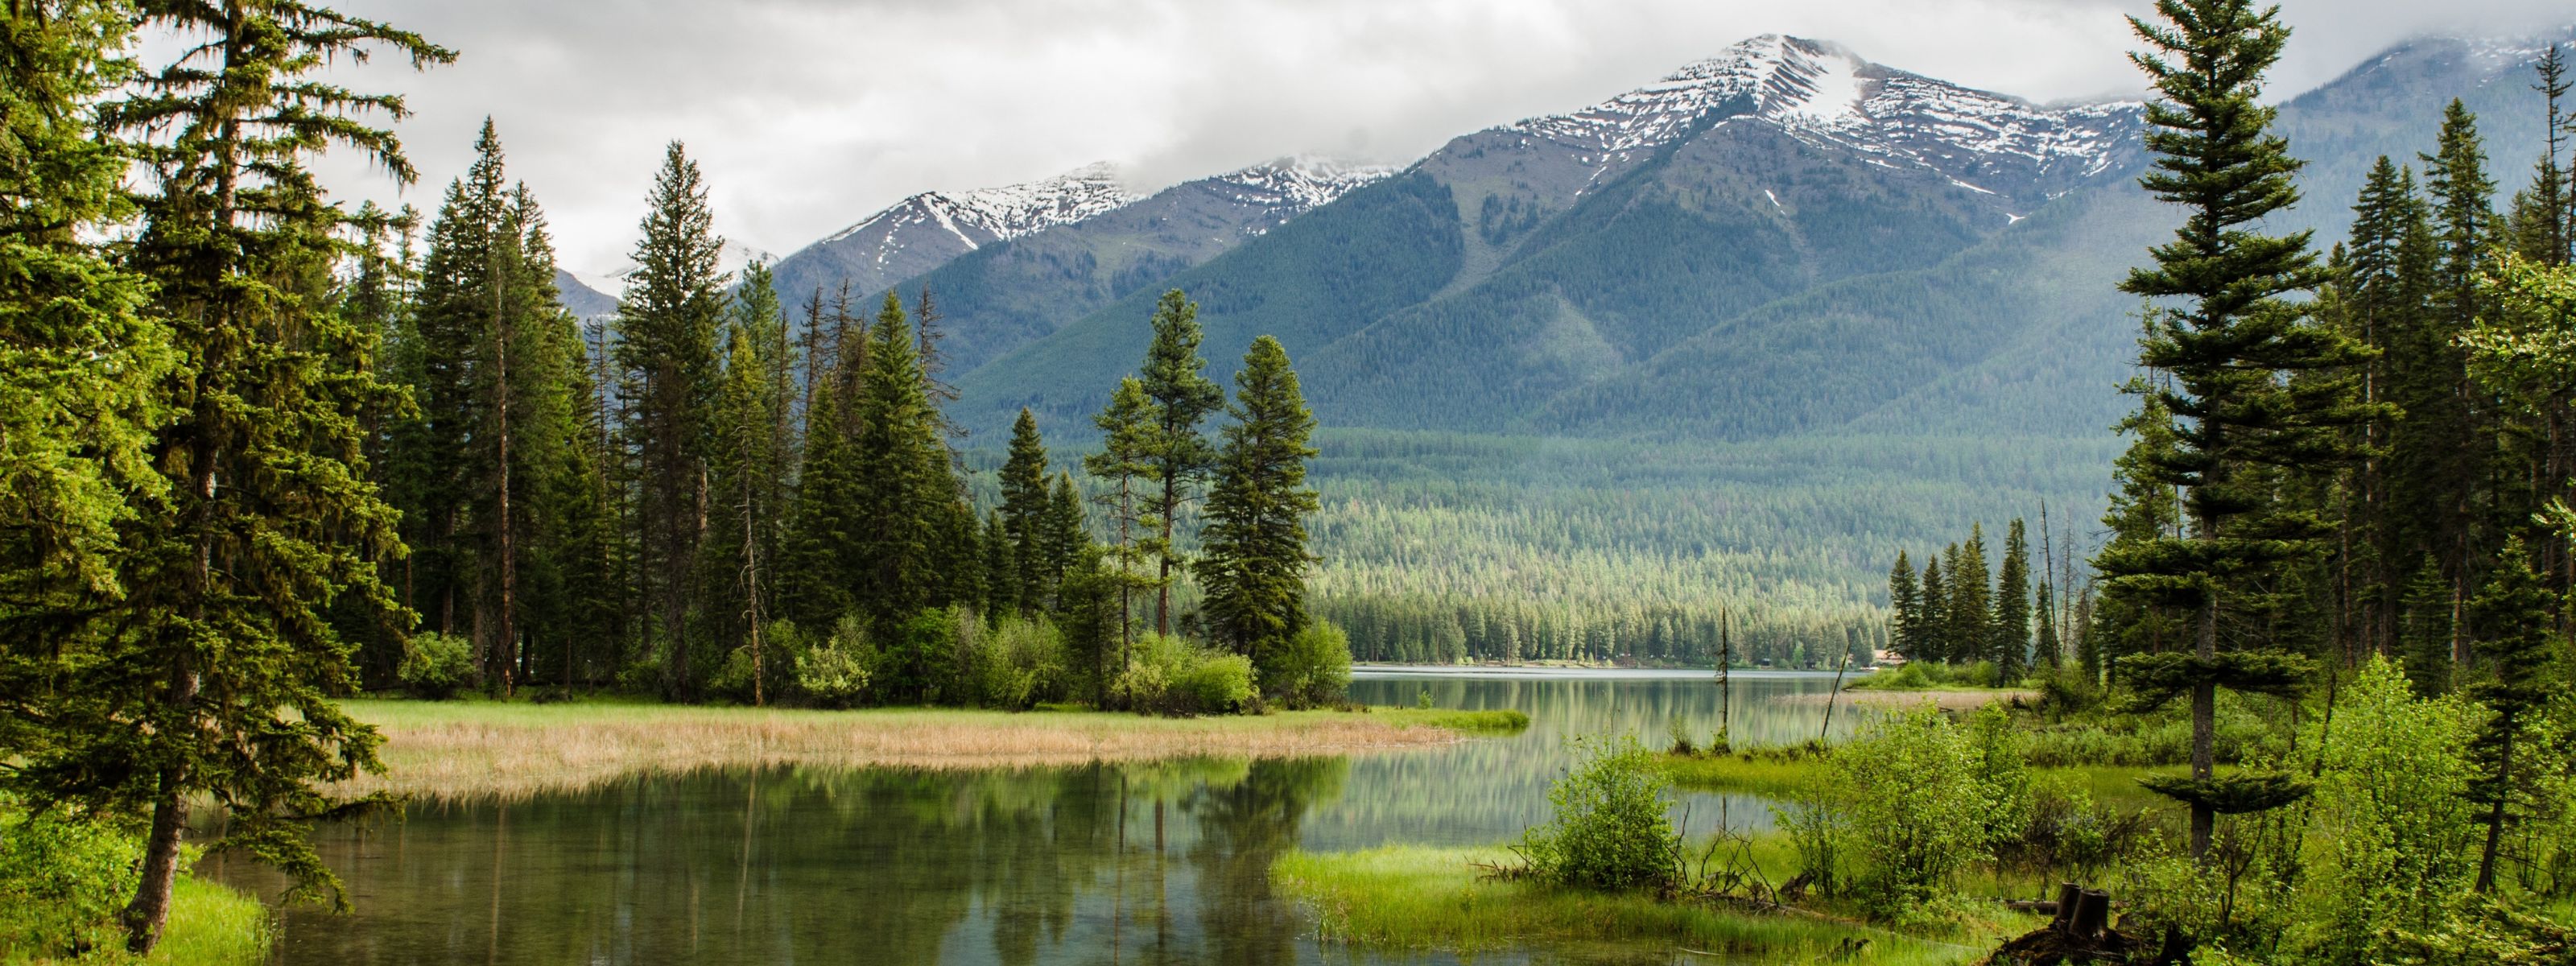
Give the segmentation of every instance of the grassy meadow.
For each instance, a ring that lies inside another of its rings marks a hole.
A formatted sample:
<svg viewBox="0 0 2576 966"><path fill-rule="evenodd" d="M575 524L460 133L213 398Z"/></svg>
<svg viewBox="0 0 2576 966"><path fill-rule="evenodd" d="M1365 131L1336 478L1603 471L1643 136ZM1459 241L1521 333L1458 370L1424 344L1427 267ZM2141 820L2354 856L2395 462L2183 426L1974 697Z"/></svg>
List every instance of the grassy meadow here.
<svg viewBox="0 0 2576 966"><path fill-rule="evenodd" d="M1011 712L942 708L900 708L839 711L687 706L603 701L541 704L476 701L429 702L363 699L345 703L352 714L384 733L384 775L360 776L344 792L386 791L429 797L517 796L583 788L629 775L777 764L951 768L1024 767L1196 757L1283 757L1361 753L1449 744L1471 733L1513 732L1528 722L1519 712L1392 709L1294 711L1263 715L1174 718L1066 709Z"/></svg>

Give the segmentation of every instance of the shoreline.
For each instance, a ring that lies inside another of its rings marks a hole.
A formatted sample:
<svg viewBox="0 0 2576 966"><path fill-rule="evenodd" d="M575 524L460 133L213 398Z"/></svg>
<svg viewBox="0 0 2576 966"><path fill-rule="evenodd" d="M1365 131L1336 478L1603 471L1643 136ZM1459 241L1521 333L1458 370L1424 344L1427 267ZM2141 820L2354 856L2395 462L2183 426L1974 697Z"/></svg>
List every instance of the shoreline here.
<svg viewBox="0 0 2576 966"><path fill-rule="evenodd" d="M1265 715L1175 719L1096 711L1007 712L938 708L835 711L592 703L546 705L352 699L343 706L384 734L385 775L362 775L334 789L346 795L389 792L429 799L511 798L579 790L641 774L677 774L711 768L784 765L945 769L1026 768L1202 757L1290 757L1357 754L1443 746L1466 740L1468 733L1508 730L1502 721L1388 707L1367 712L1303 711Z"/></svg>
<svg viewBox="0 0 2576 966"><path fill-rule="evenodd" d="M1719 672L1708 668L1600 667L1525 664L1517 665L1483 664L1447 665L1421 664L1353 663L1353 680L1436 678L1549 679L1582 680L1715 680ZM1739 668L1732 671L1730 678L1772 680L1835 679L1835 671ZM1863 676L1856 672L1843 675L1846 679Z"/></svg>

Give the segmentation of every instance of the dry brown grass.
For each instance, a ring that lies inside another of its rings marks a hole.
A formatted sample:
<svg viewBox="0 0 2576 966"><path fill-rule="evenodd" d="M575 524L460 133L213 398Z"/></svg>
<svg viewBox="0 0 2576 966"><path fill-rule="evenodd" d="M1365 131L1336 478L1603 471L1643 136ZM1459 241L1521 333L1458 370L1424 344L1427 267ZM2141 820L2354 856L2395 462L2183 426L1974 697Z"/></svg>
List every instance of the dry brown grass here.
<svg viewBox="0 0 2576 966"><path fill-rule="evenodd" d="M1413 720L1405 713L1294 712L1255 717L1167 719L1094 712L1011 713L948 709L896 709L841 712L616 704L541 705L352 701L349 710L385 733L385 776L364 776L341 789L353 793L387 791L433 798L516 797L584 788L634 774L673 774L708 768L773 765L878 766L940 768L1025 767L1195 757L1275 757L1355 753L1446 744L1462 739L1452 730Z"/></svg>

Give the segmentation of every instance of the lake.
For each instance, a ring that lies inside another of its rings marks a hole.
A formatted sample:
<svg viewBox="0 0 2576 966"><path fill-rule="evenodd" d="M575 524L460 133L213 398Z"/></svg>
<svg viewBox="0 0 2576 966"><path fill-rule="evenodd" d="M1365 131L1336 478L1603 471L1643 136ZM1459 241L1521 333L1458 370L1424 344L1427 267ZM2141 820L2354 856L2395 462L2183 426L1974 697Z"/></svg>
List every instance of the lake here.
<svg viewBox="0 0 2576 966"><path fill-rule="evenodd" d="M1628 731L1661 748L1676 717L1703 743L1717 728L1721 695L1708 672L1530 671L1364 668L1350 690L1358 703L1524 710L1533 721L1526 733L1419 751L1313 759L1225 760L967 771L771 768L632 778L588 790L499 803L413 803L400 821L319 830L319 850L347 884L354 911L342 917L309 905L285 908L277 962L286 966L397 966L401 964L929 963L996 964L1381 962L1376 956L1314 941L1298 909L1269 892L1269 862L1289 847L1339 851L1387 843L1486 844L1509 840L1547 815L1546 789L1573 758L1573 736ZM1732 730L1738 744L1785 744L1815 736L1823 726L1832 675L1737 671L1732 683ZM1754 797L1689 794L1675 808L1692 828L1769 823L1767 807ZM1670 953L1559 950L1475 957L1477 962L1667 962ZM277 877L219 855L199 871L274 896ZM1841 731L1852 716L1844 704L1832 724ZM1436 955L1385 961L1450 962Z"/></svg>

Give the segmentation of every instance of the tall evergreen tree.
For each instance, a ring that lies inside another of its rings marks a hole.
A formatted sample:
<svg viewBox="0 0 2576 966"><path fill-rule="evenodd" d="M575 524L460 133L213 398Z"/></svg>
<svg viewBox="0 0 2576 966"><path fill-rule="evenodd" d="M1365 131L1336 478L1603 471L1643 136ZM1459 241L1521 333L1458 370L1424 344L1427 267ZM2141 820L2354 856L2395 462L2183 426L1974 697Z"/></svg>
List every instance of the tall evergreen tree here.
<svg viewBox="0 0 2576 966"><path fill-rule="evenodd" d="M1113 529L1101 576L1115 589L1121 665L1133 640L1135 592L1155 585L1156 578L1145 571L1146 550L1138 541L1147 534L1159 532L1159 521L1141 487L1153 478L1156 428L1153 402L1146 396L1141 380L1123 377L1104 410L1093 418L1102 435L1102 451L1084 458L1087 473L1110 484L1101 497L1109 511Z"/></svg>
<svg viewBox="0 0 2576 966"><path fill-rule="evenodd" d="M999 473L1002 517L1017 565L1012 593L1024 609L1034 614L1049 594L1043 575L1052 561L1043 546L1043 525L1051 497L1047 468L1047 456L1033 413L1023 406L1014 422L1007 458Z"/></svg>
<svg viewBox="0 0 2576 966"><path fill-rule="evenodd" d="M1310 552L1304 519L1319 507L1315 492L1306 486L1306 462L1318 452L1308 442L1315 425L1286 352L1275 337L1256 338L1236 377L1235 401L1229 410L1236 422L1223 430L1224 442L1208 504L1201 574L1212 636L1266 669L1278 646L1306 624L1304 573L1316 557Z"/></svg>
<svg viewBox="0 0 2576 966"><path fill-rule="evenodd" d="M2532 765L2517 758L2518 752L2537 757L2520 745L2527 732L2562 688L2552 664L2562 645L2552 617L2553 597L2533 568L2522 540L2510 537L2498 555L2499 563L2471 609L2479 658L2494 675L2473 688L2471 694L2493 712L2470 748L2479 773L2470 787L2469 798L2485 808L2485 834L2476 882L2478 892L2492 891L2502 837L2522 779L2532 771Z"/></svg>
<svg viewBox="0 0 2576 966"><path fill-rule="evenodd" d="M783 359L785 321L767 264L753 263L736 291L723 330L726 360L710 419L711 504L721 525L712 526L702 548L706 564L700 581L707 610L702 619L723 649L748 648L753 664L755 705L764 701L765 654L759 639L764 623L773 615L782 495L775 484L785 475L789 458L776 416L785 405L783 372L791 360Z"/></svg>
<svg viewBox="0 0 2576 966"><path fill-rule="evenodd" d="M717 341L728 277L719 267L722 239L715 235L703 177L680 143L672 142L655 180L632 259L636 263L618 317L617 362L640 382L640 395L625 415L624 433L635 456L644 603L659 620L659 651L669 692L686 700L696 694L686 627L696 589L692 579L709 518L700 509L709 505L709 429L719 373Z"/></svg>
<svg viewBox="0 0 2576 966"><path fill-rule="evenodd" d="M1052 599L1055 586L1087 551L1091 543L1079 490L1069 470L1059 472L1049 496L1047 510L1042 520L1040 548L1046 560L1040 581Z"/></svg>
<svg viewBox="0 0 2576 966"><path fill-rule="evenodd" d="M1949 581L1949 626L1947 630L1951 660L1961 663L1999 660L1990 646L1994 636L1994 602L1990 568L1980 524L1972 524L1970 539L1956 546L1957 552L1944 562Z"/></svg>
<svg viewBox="0 0 2576 966"><path fill-rule="evenodd" d="M150 814L136 895L123 914L132 951L149 952L166 920L191 803L212 801L230 817L224 844L286 870L300 895L339 896L336 880L306 842L304 822L341 806L322 789L377 765L378 736L329 699L353 686L350 644L336 635L322 612L342 597L399 620L374 563L392 550L395 515L368 482L361 425L399 397L375 376L375 332L349 322L331 302L346 213L327 202L304 163L330 145L353 149L405 183L415 175L393 135L356 120L367 113L404 117L401 99L317 83L308 75L344 55L381 46L423 68L453 55L407 31L290 2L245 9L150 4L144 28L202 39L101 114L112 130L149 136L141 155L153 175L132 265L158 282L155 310L177 321L173 340L188 364L161 387L179 410L154 443L152 461L167 477L168 497L126 524L125 597L109 631L84 639L80 687L48 712L60 739L17 765L11 781L47 800L75 800L111 814Z"/></svg>
<svg viewBox="0 0 2576 966"><path fill-rule="evenodd" d="M1021 582L1010 578L1022 572L1017 561L1016 546L1001 510L995 509L987 513L980 541L984 555L984 571L988 576L982 608L988 622L997 622L1007 615L1023 613L1017 595Z"/></svg>
<svg viewBox="0 0 2576 966"><path fill-rule="evenodd" d="M2032 618L2028 542L2024 522L2016 518L2009 524L2004 555L1998 574L1994 599L1993 625L1987 650L1997 664L2000 681L2018 681L2030 667L2030 629Z"/></svg>
<svg viewBox="0 0 2576 966"><path fill-rule="evenodd" d="M1920 583L1921 590L1920 621L1915 634L1920 653L1907 653L1908 661L1948 662L1952 659L1948 646L1950 604L1948 582L1941 569L1940 554L1927 555Z"/></svg>
<svg viewBox="0 0 2576 966"><path fill-rule="evenodd" d="M899 297L890 291L868 333L868 369L859 384L858 407L851 417L858 430L853 442L856 566L854 599L882 640L895 640L899 626L922 609L933 606L945 585L935 560L948 533L946 518L959 501L941 419L928 394L914 333Z"/></svg>
<svg viewBox="0 0 2576 966"><path fill-rule="evenodd" d="M1153 335L1141 372L1142 389L1152 406L1154 451L1150 454L1156 485L1152 510L1159 529L1147 547L1158 560L1156 623L1158 633L1170 634L1170 595L1176 569L1186 564L1172 534L1181 510L1213 466L1217 454L1200 429L1206 418L1226 406L1224 389L1204 376L1205 361L1198 352L1203 333L1196 318L1197 307L1177 288L1163 295L1150 321Z"/></svg>
<svg viewBox="0 0 2576 966"><path fill-rule="evenodd" d="M2260 103L2261 84L2288 35L2274 7L2256 11L2248 0L2158 0L2163 25L2130 19L2150 50L2131 55L2162 96L2148 105L2146 144L2156 157L2141 185L2186 213L2173 242L2153 248L2154 267L2133 269L2122 290L2154 301L2139 362L2171 377L2153 392L2182 423L2174 446L2145 468L2155 481L2179 488L2191 530L2105 553L2105 569L2125 594L2194 613L2193 653L2133 656L2124 665L2124 679L2152 704L2188 694L2193 732L2191 777L2156 781L2150 787L2190 805L2190 852L2196 859L2208 855L2216 814L2264 810L2292 800L2305 789L2272 775L2214 775L2215 689L2280 691L2295 688L2302 675L2296 659L2253 640L2222 654L2218 627L2228 588L2270 574L2308 550L2320 527L2313 515L2271 505L2259 488L2266 468L2331 462L2344 454L2339 430L2359 417L2342 383L2285 381L2282 375L2350 366L2363 352L2310 320L2304 294L2324 281L2303 233L2277 237L2260 233L2260 219L2296 202L2292 176L2300 165L2270 128L2276 111Z"/></svg>
<svg viewBox="0 0 2576 966"><path fill-rule="evenodd" d="M1907 554L1901 549L1889 575L1891 642L1895 650L1910 660L1923 659L1917 635L1923 615L1921 586Z"/></svg>
<svg viewBox="0 0 2576 966"><path fill-rule="evenodd" d="M2053 584L2044 580L2037 584L2035 595L2035 609L2038 616L2033 647L2033 651L2040 665L2053 672L2063 665L2065 660L2064 645L2058 630L2058 622L2055 618L2057 604Z"/></svg>
<svg viewBox="0 0 2576 966"><path fill-rule="evenodd" d="M81 639L89 623L124 594L120 530L167 490L168 483L149 463L151 433L170 413L170 400L157 392L175 364L165 319L150 310L145 279L113 264L89 239L129 220L133 208L118 189L133 146L93 131L86 108L128 78L120 56L134 28L120 3L61 2L21 5L0 32L0 141L11 148L0 152L0 602L0 730L0 759L16 759L41 739L42 717L32 708L72 685L60 641Z"/></svg>

